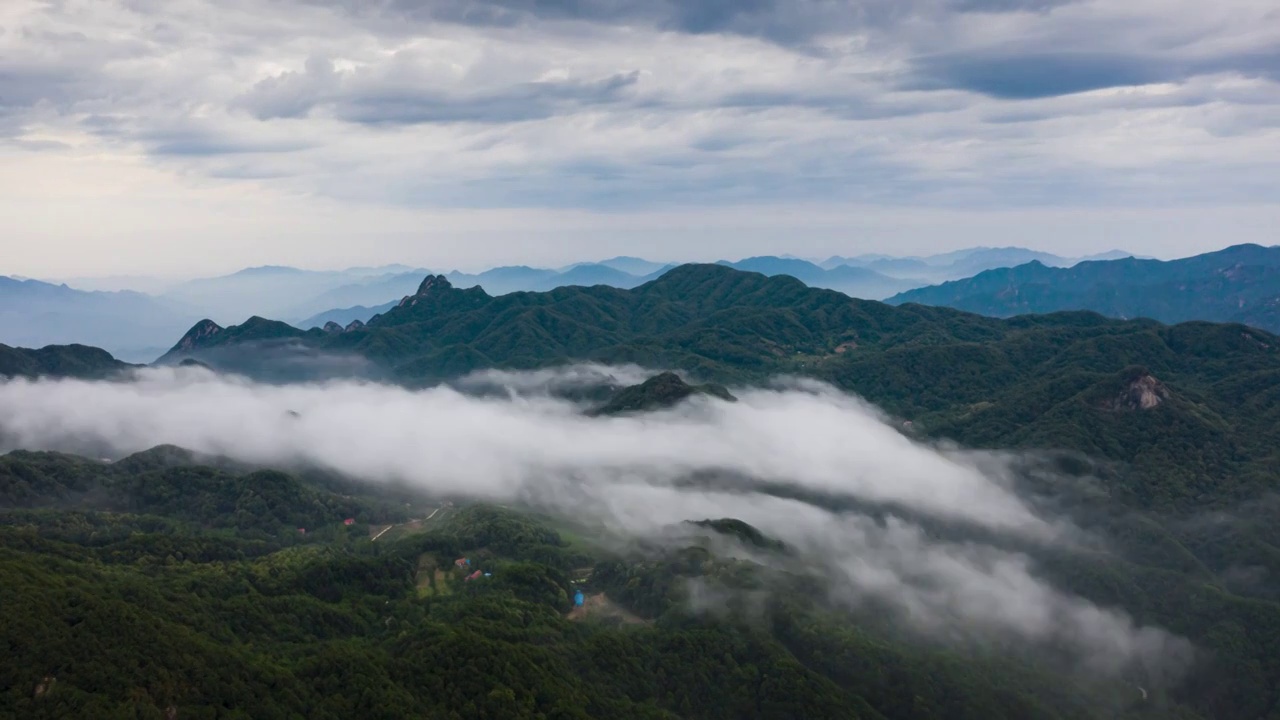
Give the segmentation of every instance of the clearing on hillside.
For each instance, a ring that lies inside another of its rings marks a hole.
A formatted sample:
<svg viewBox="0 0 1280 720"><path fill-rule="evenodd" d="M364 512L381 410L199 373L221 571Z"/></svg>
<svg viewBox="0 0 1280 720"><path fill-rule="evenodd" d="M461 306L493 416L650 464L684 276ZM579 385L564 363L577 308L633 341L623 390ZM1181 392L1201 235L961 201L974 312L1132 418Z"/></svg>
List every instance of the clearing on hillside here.
<svg viewBox="0 0 1280 720"><path fill-rule="evenodd" d="M416 588L419 597L428 597L436 595L448 595L451 591L450 582L446 571L440 568L434 555L430 553L424 553L419 559L415 577Z"/></svg>
<svg viewBox="0 0 1280 720"><path fill-rule="evenodd" d="M568 619L575 621L580 621L589 619L599 621L607 621L619 622L623 624L647 624L652 623L633 614L609 600L603 592L587 595L582 606L575 607L568 615Z"/></svg>

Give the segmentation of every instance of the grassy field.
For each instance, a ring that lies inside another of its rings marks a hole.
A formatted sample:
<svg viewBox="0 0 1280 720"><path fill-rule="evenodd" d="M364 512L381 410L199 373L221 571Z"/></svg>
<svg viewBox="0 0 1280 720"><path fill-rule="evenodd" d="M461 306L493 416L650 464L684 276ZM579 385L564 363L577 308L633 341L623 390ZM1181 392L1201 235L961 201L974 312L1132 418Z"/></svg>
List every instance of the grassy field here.
<svg viewBox="0 0 1280 720"><path fill-rule="evenodd" d="M415 579L418 596L423 597L439 596L451 594L452 590L448 571L439 567L436 557L431 553L424 553L419 559Z"/></svg>

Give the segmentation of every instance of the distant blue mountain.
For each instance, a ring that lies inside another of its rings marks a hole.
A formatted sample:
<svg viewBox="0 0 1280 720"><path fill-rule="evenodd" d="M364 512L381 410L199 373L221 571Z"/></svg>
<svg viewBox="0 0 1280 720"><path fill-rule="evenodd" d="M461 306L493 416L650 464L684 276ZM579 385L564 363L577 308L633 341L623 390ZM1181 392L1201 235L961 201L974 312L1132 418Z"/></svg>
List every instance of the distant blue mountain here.
<svg viewBox="0 0 1280 720"><path fill-rule="evenodd" d="M199 310L134 292L87 292L35 280L17 280L0 275L0 343L17 347L39 348L48 345L83 344L103 348L119 359L131 362L150 361L166 350L177 328L179 333L201 317Z"/></svg>
<svg viewBox="0 0 1280 720"><path fill-rule="evenodd" d="M1216 252L1170 261L1131 258L1082 262L1069 267L1052 267L1037 261L1011 268L987 270L972 277L905 292L887 300L893 304L915 303L944 306L997 317L1071 310L1090 310L1108 316L1122 318L1146 317L1169 323L1197 320L1241 323L1280 333L1280 247L1238 245Z"/></svg>
<svg viewBox="0 0 1280 720"><path fill-rule="evenodd" d="M922 284L918 282L891 277L870 269L840 265L827 270L806 260L773 256L758 256L734 262L722 261L718 263L740 270L758 272L767 276L786 275L793 277L812 287L833 289L858 298L879 300Z"/></svg>
<svg viewBox="0 0 1280 720"><path fill-rule="evenodd" d="M989 269L1013 267L1035 261L1050 267L1068 267L1087 260L1107 260L1131 257L1131 253L1118 250L1077 258L1070 258L1020 247L976 247L927 256L911 257L896 257L884 255L862 255L854 257L832 256L819 265L827 270L843 265L866 268L890 277L913 280L926 285L969 277Z"/></svg>

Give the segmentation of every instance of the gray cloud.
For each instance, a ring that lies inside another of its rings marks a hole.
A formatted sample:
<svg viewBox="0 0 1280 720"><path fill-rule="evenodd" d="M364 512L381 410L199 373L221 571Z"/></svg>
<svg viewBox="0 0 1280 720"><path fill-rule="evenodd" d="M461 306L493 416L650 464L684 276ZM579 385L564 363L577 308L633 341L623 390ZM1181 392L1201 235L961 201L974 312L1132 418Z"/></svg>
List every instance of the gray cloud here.
<svg viewBox="0 0 1280 720"><path fill-rule="evenodd" d="M583 519L593 518L623 537L663 538L673 524L712 517L738 517L801 552L803 562L831 580L834 600L857 606L869 601L888 606L913 627L942 634L973 633L1071 649L1079 662L1099 671L1118 672L1137 666L1179 667L1190 655L1187 643L1158 629L1138 626L1126 615L1064 592L1039 577L1030 558L996 544L938 538L907 517L934 517L983 530L985 535L1069 547L1076 531L1058 519L1044 516L1014 492L1014 471L1005 457L921 445L897 433L870 406L814 383L768 390L737 390L739 403L694 402L672 411L631 418L587 419L578 405L537 394L536 389L559 383L577 387L593 378L630 376L634 370L571 369L559 381L553 374L486 376L485 383L509 381L514 394L476 398L444 388L415 392L388 386L342 382L267 387L193 368L142 371L132 382L14 381L0 383L0 435L30 449L86 443L125 453L167 443L251 462L282 464L308 462L372 481L402 481L439 493L507 502L520 501ZM775 486L904 509L878 518L765 492L750 479L767 480ZM699 473L724 478L715 489L685 482Z"/></svg>
<svg viewBox="0 0 1280 720"><path fill-rule="evenodd" d="M1280 156L1277 24L1262 1L1233 0L1228 4L1031 0L704 0L688 3L623 0L456 0L360 2L353 0L195 0L185 5L139 0L106 0L79 11L59 3L6 6L0 14L0 142L30 161L11 183L25 187L34 166L51 175L38 186L77 196L66 207L84 201L66 158L82 155L107 165L139 163L185 182L182 192L239 188L260 197L312 198L313 208L333 202L349 210L371 204L413 209L540 208L581 211L662 210L772 204L870 204L903 208L1148 207L1275 202L1267 183ZM255 231L265 238L281 234L276 222ZM1009 243L1026 233L1009 227Z"/></svg>
<svg viewBox="0 0 1280 720"><path fill-rule="evenodd" d="M917 89L956 88L1007 99L1023 99L1049 97L1105 88L1163 82L1176 78L1181 74L1178 69L1153 58L1085 52L1043 54L1023 53L981 55L967 54L938 55L917 59L915 65Z"/></svg>
<svg viewBox="0 0 1280 720"><path fill-rule="evenodd" d="M441 22L480 27L519 28L542 22L569 22L647 28L697 35L722 33L761 38L786 45L802 45L819 36L845 33L866 28L886 27L915 17L942 14L1041 12L1079 0L687 0L411 0L398 0L377 4L362 3L351 0L307 0L313 4L336 8L351 16L369 21L390 20L411 23Z"/></svg>
<svg viewBox="0 0 1280 720"><path fill-rule="evenodd" d="M624 72L593 80L539 80L508 85L495 90L469 90L441 91L429 87L430 79L416 74L411 67L389 67L377 72L338 73L326 59L311 57L302 72L289 72L260 81L250 92L237 99L233 104L246 109L259 119L304 117L321 105L327 107L340 119L360 124L382 125L446 122L506 123L547 118L593 105L617 102L639 79L639 71Z"/></svg>
<svg viewBox="0 0 1280 720"><path fill-rule="evenodd" d="M960 89L1004 99L1035 99L1109 88L1184 81L1198 75L1225 72L1274 79L1280 77L1280 53L1252 53L1195 59L1170 56L1112 53L1086 49L1069 52L1005 51L962 52L926 56L913 60L913 75L907 86L916 89Z"/></svg>
<svg viewBox="0 0 1280 720"><path fill-rule="evenodd" d="M805 40L818 32L847 28L860 18L885 12L893 5L882 0L856 2L849 0L693 0L689 2L628 0L400 0L377 6L345 0L311 0L319 4L337 7L354 16L369 19L394 18L411 22L444 22L483 27L512 28L543 21L573 22L646 27L692 34L729 33L763 37L789 43Z"/></svg>

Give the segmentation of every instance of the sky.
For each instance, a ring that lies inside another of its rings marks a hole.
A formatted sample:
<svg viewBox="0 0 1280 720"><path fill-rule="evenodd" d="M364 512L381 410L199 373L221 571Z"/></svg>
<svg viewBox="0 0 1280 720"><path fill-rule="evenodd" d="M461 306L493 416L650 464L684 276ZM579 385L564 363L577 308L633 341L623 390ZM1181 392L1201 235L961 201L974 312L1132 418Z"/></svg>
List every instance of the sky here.
<svg viewBox="0 0 1280 720"><path fill-rule="evenodd" d="M1117 248L1160 257L1184 256L1240 242L1273 243L1280 209L1280 6L1270 0L442 0L5 0L0 7L0 275L214 274L261 263L320 268L398 262L427 267L473 269L512 262L548 265L627 254L662 260L711 260L761 254L925 254L976 245L1020 245L1075 256Z"/></svg>

